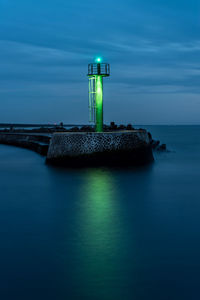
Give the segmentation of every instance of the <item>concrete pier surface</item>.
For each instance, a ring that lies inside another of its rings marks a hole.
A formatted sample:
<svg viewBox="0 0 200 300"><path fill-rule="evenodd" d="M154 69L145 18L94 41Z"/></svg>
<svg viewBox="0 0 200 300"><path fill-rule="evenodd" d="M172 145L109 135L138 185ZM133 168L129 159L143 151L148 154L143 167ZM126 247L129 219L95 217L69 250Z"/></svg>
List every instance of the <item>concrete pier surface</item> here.
<svg viewBox="0 0 200 300"><path fill-rule="evenodd" d="M151 162L154 160L152 150L152 139L146 130L127 130L123 131L109 131L101 133L91 132L57 132L53 134L41 133L18 133L0 132L0 144L12 145L29 149L46 156L46 163L51 164L58 165L72 168L83 167L111 166L118 167L122 167L139 165L143 165Z"/></svg>
<svg viewBox="0 0 200 300"><path fill-rule="evenodd" d="M15 146L29 149L34 151L42 155L46 156L47 154L48 149L50 140L51 139L51 135L47 134L41 134L33 133L35 134L23 133L2 133L1 131L0 136L0 144L12 145Z"/></svg>
<svg viewBox="0 0 200 300"><path fill-rule="evenodd" d="M147 130L133 130L131 131L124 131L104 132L100 133L94 132L80 132L54 133L51 139L47 155L46 163L60 165L70 167L105 166L124 166L143 165L151 162L154 160L150 143L150 139Z"/></svg>

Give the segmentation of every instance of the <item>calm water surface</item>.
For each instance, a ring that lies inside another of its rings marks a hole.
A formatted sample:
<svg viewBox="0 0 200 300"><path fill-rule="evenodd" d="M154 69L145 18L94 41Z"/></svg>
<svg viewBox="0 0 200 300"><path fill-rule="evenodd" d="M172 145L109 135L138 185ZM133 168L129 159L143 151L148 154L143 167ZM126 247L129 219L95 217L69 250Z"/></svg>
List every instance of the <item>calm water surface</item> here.
<svg viewBox="0 0 200 300"><path fill-rule="evenodd" d="M172 152L157 154L154 165L134 170L91 169L79 171L73 171L46 166L43 158L33 152L18 148L0 145L0 289L0 300L64 299L113 300L124 299L128 300L149 299L200 299L200 126L148 126L154 137L166 143Z"/></svg>

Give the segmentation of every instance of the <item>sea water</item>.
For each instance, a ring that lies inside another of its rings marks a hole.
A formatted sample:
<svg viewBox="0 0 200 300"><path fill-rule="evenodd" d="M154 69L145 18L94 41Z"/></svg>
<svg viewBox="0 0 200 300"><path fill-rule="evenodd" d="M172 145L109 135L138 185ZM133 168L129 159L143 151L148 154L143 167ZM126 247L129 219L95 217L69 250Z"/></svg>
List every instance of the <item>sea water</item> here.
<svg viewBox="0 0 200 300"><path fill-rule="evenodd" d="M160 139L162 143L166 143L169 152L155 153L155 162L147 167L125 170L100 168L96 169L70 170L46 166L44 158L31 151L9 146L0 145L0 299L4 300L77 299L95 300L182 299L200 299L200 126L147 126L155 139Z"/></svg>

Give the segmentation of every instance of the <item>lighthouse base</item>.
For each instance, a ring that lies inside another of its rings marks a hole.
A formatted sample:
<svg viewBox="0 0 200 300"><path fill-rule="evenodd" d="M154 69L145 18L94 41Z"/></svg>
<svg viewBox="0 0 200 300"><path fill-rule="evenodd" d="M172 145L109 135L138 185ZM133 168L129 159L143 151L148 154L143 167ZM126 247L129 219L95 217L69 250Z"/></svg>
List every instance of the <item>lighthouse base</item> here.
<svg viewBox="0 0 200 300"><path fill-rule="evenodd" d="M55 133L50 142L46 162L52 164L73 168L82 167L93 167L104 166L121 167L137 165L143 165L154 161L148 133L144 130L134 130L132 131L110 132L98 133L94 132L90 133Z"/></svg>

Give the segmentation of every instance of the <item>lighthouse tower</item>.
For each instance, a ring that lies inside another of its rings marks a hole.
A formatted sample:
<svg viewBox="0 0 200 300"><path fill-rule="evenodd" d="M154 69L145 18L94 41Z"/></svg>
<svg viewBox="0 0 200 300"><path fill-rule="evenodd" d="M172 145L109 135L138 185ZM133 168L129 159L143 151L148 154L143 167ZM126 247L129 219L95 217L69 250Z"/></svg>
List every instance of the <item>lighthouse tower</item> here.
<svg viewBox="0 0 200 300"><path fill-rule="evenodd" d="M103 132L103 77L107 77L110 76L110 68L109 64L101 62L101 58L97 58L95 63L88 64L89 91L89 121L94 123L95 125L95 131L98 132Z"/></svg>

